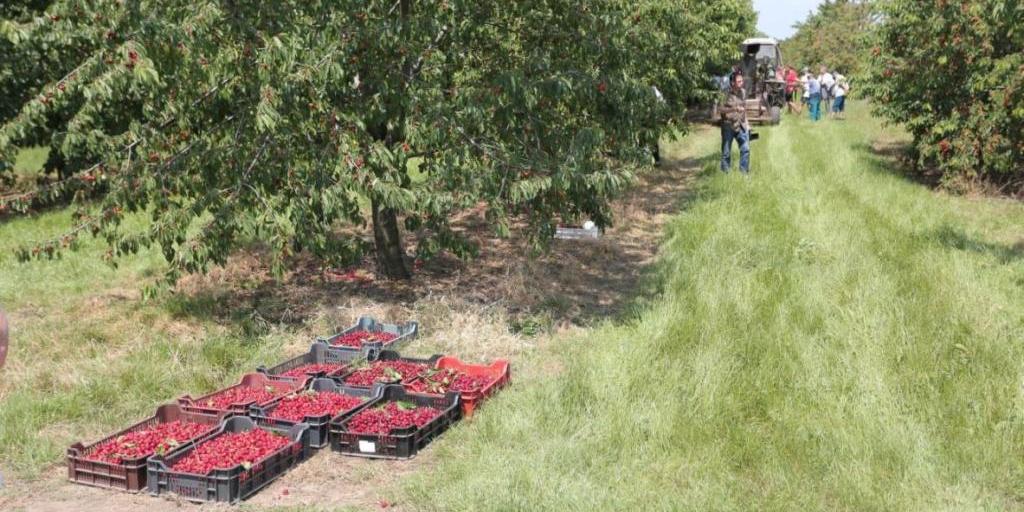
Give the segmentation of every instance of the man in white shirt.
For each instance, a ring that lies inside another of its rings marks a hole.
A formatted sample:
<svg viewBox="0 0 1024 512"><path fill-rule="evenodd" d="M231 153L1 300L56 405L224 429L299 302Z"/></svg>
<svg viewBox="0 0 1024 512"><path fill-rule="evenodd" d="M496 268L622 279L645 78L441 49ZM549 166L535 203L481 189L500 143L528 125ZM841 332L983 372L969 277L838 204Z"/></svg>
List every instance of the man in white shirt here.
<svg viewBox="0 0 1024 512"><path fill-rule="evenodd" d="M831 114L835 119L845 119L845 98L849 89L849 85L846 77L837 71L834 76L835 81L834 90L834 96L835 98Z"/></svg>
<svg viewBox="0 0 1024 512"><path fill-rule="evenodd" d="M819 68L821 72L818 78L822 91L823 108L826 113L830 113L832 109L832 100L834 96L835 77L829 72L827 67L823 65Z"/></svg>

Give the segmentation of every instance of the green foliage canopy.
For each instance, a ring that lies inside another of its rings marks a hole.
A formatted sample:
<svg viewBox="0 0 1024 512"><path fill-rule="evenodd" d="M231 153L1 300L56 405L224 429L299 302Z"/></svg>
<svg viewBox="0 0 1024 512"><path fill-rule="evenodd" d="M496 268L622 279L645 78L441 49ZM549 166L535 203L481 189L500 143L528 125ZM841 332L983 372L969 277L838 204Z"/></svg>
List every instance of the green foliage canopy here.
<svg viewBox="0 0 1024 512"><path fill-rule="evenodd" d="M95 163L33 193L0 195L0 209L24 211L41 197L57 197L69 188L101 186L107 191L97 208L81 208L68 234L19 251L20 258L53 256L84 232L106 237L112 259L157 244L171 264L170 278L221 263L248 236L264 241L272 250L275 270L281 270L290 255L305 250L335 265L354 261L369 248L361 236L342 234L371 222L379 267L390 277L406 277L399 226L415 232L421 256L447 249L466 256L474 250L449 224L456 213L481 206L499 234L507 234L510 218L524 215L538 244L551 237L558 221L586 216L603 226L612 222L608 202L650 158L646 142L679 125L686 103L711 93L703 70L732 59L737 44L751 29L754 16L748 0L715 2L647 0L481 2L392 0L183 1L179 0L61 0L32 20L4 20L1 35L23 55L58 43L78 50L75 60L63 55L60 77L45 84L0 130L0 173L13 162L15 148L43 129L59 133L61 154ZM121 219L130 212L145 212L153 221L142 232L126 232ZM663 91L665 102L656 100L652 85ZM419 178L413 181L410 162L416 164ZM52 118L66 120L53 128Z"/></svg>
<svg viewBox="0 0 1024 512"><path fill-rule="evenodd" d="M855 76L861 71L867 56L867 44L865 37L871 26L873 17L872 2L853 0L827 0L818 6L817 10L810 13L806 20L795 25L796 31L792 36L781 43L782 50L786 63L798 68L811 67L815 73L819 65L825 65L832 69L838 69L847 76Z"/></svg>
<svg viewBox="0 0 1024 512"><path fill-rule="evenodd" d="M1016 1L986 0L917 2L906 0L889 0L878 4L883 17L874 34L866 90L875 101L875 111L893 121L905 125L913 136L918 163L925 166L935 166L942 170L947 181L986 179L1005 182L1018 181L1024 176L1024 4Z"/></svg>

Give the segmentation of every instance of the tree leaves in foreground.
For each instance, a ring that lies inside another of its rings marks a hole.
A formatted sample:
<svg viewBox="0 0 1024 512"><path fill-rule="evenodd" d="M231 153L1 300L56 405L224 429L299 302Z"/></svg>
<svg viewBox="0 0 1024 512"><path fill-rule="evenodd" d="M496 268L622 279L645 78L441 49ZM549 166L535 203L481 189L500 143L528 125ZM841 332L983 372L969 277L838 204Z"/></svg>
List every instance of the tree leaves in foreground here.
<svg viewBox="0 0 1024 512"><path fill-rule="evenodd" d="M1019 185L1024 175L1024 4L1016 1L986 0L917 2L906 0L889 0L879 4L882 16L876 31L870 59L868 92L875 101L876 112L907 127L912 135L918 165L940 168L947 184L982 179Z"/></svg>
<svg viewBox="0 0 1024 512"><path fill-rule="evenodd" d="M19 250L21 259L54 256L85 232L106 238L111 259L157 244L171 264L169 278L221 264L244 241L257 238L271 248L275 270L282 270L289 256L305 250L331 264L352 263L371 248L360 232L370 223L379 270L388 277L407 278L401 229L415 232L420 256L446 250L468 257L475 249L449 224L455 215L481 205L498 234L507 234L511 218L524 218L537 245L549 239L560 219L592 218L601 227L612 223L608 201L629 183L637 166L650 163L648 143L679 123L686 103L709 93L703 70L732 59L737 43L751 30L754 16L748 0L716 2L649 0L478 2L461 1L162 1L67 0L53 2L40 17L2 22L2 35L23 54L59 42L80 51L74 63L63 60L60 76L41 88L0 130L0 166L11 166L16 150L41 130L59 134L62 156L93 163L31 193L0 195L0 209L24 211L41 200L101 185L107 192L98 204L83 203L68 234ZM126 229L124 218L135 211L152 217L143 230ZM658 101L651 86L660 88L666 101Z"/></svg>

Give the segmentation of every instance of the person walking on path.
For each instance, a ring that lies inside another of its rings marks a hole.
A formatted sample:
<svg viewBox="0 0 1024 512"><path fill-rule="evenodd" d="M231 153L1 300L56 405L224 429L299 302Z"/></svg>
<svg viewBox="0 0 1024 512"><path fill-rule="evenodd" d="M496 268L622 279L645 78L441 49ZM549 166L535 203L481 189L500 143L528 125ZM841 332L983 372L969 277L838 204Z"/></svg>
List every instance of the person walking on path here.
<svg viewBox="0 0 1024 512"><path fill-rule="evenodd" d="M818 78L820 84L822 101L827 115L831 116L832 103L834 96L834 90L835 80L833 75L829 72L827 67L823 65L820 67L821 73Z"/></svg>
<svg viewBox="0 0 1024 512"><path fill-rule="evenodd" d="M833 118L842 120L845 119L845 100L849 90L849 84L847 78L837 71L834 76L836 82L834 87L835 95L835 99L833 105L832 112Z"/></svg>
<svg viewBox="0 0 1024 512"><path fill-rule="evenodd" d="M735 72L730 78L730 91L724 104L720 110L721 120L722 152L720 170L725 173L730 172L732 145L734 140L738 143L740 151L740 172L749 177L750 169L750 131L746 113L746 104L744 86L744 78L741 72Z"/></svg>
<svg viewBox="0 0 1024 512"><path fill-rule="evenodd" d="M809 116L812 121L819 121L821 118L821 106L822 96L821 92L822 88L820 83L817 77L810 75L808 79L808 86L807 86L809 110Z"/></svg>
<svg viewBox="0 0 1024 512"><path fill-rule="evenodd" d="M785 74L785 89L788 112L791 114L795 113L800 114L800 107L797 96L800 80L796 71L793 67L787 67Z"/></svg>

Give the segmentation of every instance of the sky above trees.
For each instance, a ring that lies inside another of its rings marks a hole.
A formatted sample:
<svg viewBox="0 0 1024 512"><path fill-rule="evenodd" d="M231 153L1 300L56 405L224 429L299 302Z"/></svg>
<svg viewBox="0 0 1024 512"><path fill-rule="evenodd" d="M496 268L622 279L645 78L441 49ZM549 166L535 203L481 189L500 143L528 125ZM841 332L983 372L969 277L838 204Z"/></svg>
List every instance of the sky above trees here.
<svg viewBox="0 0 1024 512"><path fill-rule="evenodd" d="M758 30L778 39L785 39L794 33L792 25L807 18L808 14L820 4L822 0L753 0L754 8L758 13Z"/></svg>

